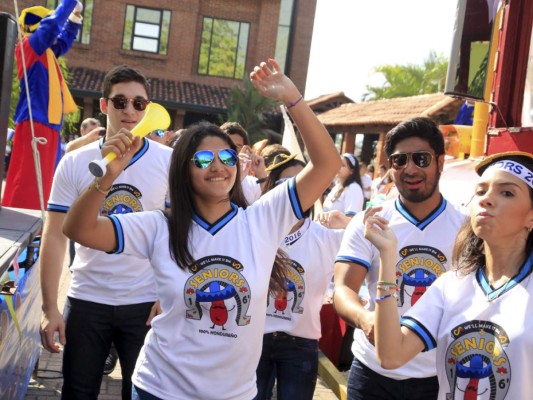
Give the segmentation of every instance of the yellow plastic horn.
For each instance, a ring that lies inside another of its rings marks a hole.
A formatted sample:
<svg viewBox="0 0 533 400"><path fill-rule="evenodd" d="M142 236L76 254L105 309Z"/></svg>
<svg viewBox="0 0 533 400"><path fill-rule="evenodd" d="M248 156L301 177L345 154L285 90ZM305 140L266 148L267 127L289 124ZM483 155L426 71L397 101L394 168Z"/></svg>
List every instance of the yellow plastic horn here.
<svg viewBox="0 0 533 400"><path fill-rule="evenodd" d="M142 120L132 129L131 133L135 136L143 137L155 129L165 129L169 127L171 121L170 116L164 107L156 103L151 102L147 105L146 112ZM106 166L117 157L116 153L112 152L106 155L103 159L98 160L94 160L89 163L89 169L92 175L96 177L101 177L105 175L106 171Z"/></svg>

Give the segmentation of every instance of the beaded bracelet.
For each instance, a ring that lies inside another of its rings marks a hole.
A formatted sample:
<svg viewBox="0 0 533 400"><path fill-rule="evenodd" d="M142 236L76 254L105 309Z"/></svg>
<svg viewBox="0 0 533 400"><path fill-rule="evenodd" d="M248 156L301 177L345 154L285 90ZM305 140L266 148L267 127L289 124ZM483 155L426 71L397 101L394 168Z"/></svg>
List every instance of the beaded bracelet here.
<svg viewBox="0 0 533 400"><path fill-rule="evenodd" d="M287 108L289 109L297 105L299 102L303 100L303 95L301 96L294 102L290 102L287 104Z"/></svg>
<svg viewBox="0 0 533 400"><path fill-rule="evenodd" d="M376 298L375 301L377 303L388 298L392 297L396 297L395 294L386 294L388 295L381 296Z"/></svg>

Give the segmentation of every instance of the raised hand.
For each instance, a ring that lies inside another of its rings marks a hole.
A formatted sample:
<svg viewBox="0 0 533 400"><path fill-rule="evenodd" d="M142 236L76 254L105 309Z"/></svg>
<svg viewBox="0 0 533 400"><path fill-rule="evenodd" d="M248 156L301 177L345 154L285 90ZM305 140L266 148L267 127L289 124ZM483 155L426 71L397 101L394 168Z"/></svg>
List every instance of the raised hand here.
<svg viewBox="0 0 533 400"><path fill-rule="evenodd" d="M365 238L369 240L380 252L387 251L396 251L397 245L397 238L393 230L389 226L389 221L386 219L376 214L377 210L370 212L365 216Z"/></svg>
<svg viewBox="0 0 533 400"><path fill-rule="evenodd" d="M263 96L289 103L296 100L300 95L298 90L294 84L281 70L277 61L269 57L268 62L261 62L259 66L256 66L250 75L250 79L256 88Z"/></svg>

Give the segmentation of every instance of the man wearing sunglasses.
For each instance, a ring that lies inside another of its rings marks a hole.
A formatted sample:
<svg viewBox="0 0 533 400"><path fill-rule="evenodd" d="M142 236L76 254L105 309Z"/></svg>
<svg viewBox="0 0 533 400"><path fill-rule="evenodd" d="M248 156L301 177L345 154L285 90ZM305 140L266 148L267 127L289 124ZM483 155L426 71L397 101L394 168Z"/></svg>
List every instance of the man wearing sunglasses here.
<svg viewBox="0 0 533 400"><path fill-rule="evenodd" d="M149 99L149 84L142 73L126 65L121 65L108 72L104 79L100 109L107 117L106 136L64 156L57 169L49 202L41 249L41 281L44 317L41 332L41 343L49 352L60 352L60 346L54 342L54 333L58 331L60 344L64 346L62 399L97 399L107 356L113 343L118 354L122 371L122 399L131 399L131 378L136 360L149 327L152 309L156 300L154 275L148 260L123 254L112 255L77 245L75 258L71 268L72 276L63 316L57 306L58 289L67 241L62 232L63 221L70 206L94 181L87 167L92 160L100 158L103 142L118 144L117 132L131 131L145 115ZM144 138L135 144L133 159L110 188L97 188L106 195L99 212L104 215L163 209L168 188L168 171L172 149Z"/></svg>
<svg viewBox="0 0 533 400"><path fill-rule="evenodd" d="M466 215L464 210L448 202L439 192L439 180L444 166L444 137L434 122L426 118L415 118L397 125L386 136L384 150L388 157L391 175L399 194L396 199L388 200L377 208L380 215L388 220L398 239L399 254L397 260L395 282L382 282L378 280L379 264L379 252L365 237L364 223L365 213L357 214L348 227L336 259L334 303L337 313L351 325L356 327L352 347L354 357L348 381L348 399L394 399L425 400L437 398L438 384L436 373L435 351L423 352L399 369L388 370L381 367L375 354L374 341L374 308L376 303L382 301L395 301L399 315L403 315L424 293L429 286L450 267L454 241ZM368 308L362 307L358 292L365 280L370 296Z"/></svg>

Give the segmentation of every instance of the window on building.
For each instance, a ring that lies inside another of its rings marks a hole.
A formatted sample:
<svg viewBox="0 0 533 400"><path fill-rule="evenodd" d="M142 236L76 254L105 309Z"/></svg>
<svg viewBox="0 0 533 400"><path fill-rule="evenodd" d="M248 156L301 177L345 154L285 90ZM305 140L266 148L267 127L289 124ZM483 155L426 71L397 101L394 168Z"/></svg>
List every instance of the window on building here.
<svg viewBox="0 0 533 400"><path fill-rule="evenodd" d="M244 22L224 20L205 17L203 20L201 44L198 70L198 74L205 75L243 79L245 74L248 39L249 39L250 24Z"/></svg>
<svg viewBox="0 0 533 400"><path fill-rule="evenodd" d="M125 25L122 48L126 50L133 50L166 55L168 50L168 43L171 15L171 11L165 10L146 8L127 4L126 8Z"/></svg>
<svg viewBox="0 0 533 400"><path fill-rule="evenodd" d="M278 26L278 33L276 42L275 57L279 64L281 69L285 71L288 55L291 30L291 26L294 4L294 0L281 0L280 9L280 14Z"/></svg>
<svg viewBox="0 0 533 400"><path fill-rule="evenodd" d="M77 35L76 42L84 44L90 44L90 39L92 22L93 12L94 0L79 0L83 5L83 17L82 26ZM46 8L53 10L58 6L59 0L46 0Z"/></svg>

